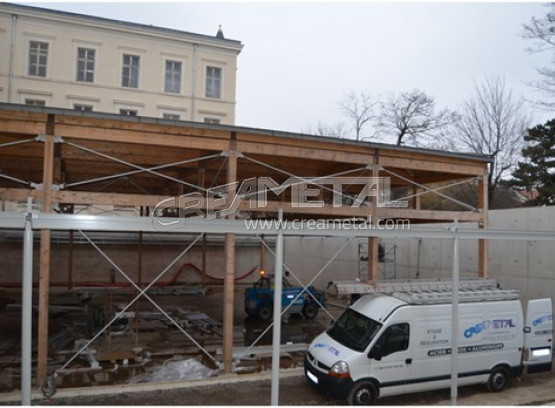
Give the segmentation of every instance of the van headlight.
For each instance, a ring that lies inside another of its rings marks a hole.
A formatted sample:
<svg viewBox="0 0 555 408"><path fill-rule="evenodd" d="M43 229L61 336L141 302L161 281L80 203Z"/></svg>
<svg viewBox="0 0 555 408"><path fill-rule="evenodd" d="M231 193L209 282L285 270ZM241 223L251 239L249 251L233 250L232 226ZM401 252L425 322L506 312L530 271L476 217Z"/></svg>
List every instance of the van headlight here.
<svg viewBox="0 0 555 408"><path fill-rule="evenodd" d="M338 361L331 367L328 373L331 377L332 376L340 378L350 378L350 373L348 364L344 361Z"/></svg>

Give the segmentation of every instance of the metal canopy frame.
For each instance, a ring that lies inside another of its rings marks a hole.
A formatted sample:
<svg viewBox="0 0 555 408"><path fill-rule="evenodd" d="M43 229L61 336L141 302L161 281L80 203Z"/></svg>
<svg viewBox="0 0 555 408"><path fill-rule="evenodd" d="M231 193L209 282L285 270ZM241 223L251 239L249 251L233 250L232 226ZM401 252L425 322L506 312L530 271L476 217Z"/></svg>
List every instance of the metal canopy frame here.
<svg viewBox="0 0 555 408"><path fill-rule="evenodd" d="M276 236L276 275L282 276L283 260L283 240L285 236L299 236L298 231L294 234L282 228L280 223L275 223L272 228L267 228L262 231L248 229L243 220L193 220L169 232L178 234L187 233L201 233L194 241L183 251L148 285L144 289L140 287L81 231L129 231L162 232L156 229L150 218L140 217L127 217L85 216L62 214L47 214L31 211L30 199L26 213L0 212L0 229L22 229L26 232L23 244L24 261L23 268L22 354L22 404L29 405L31 401L31 335L30 327L32 315L32 281L33 245L32 230L58 230L77 229L139 292L123 311L130 307L136 300L143 296L147 299L167 318L179 328L181 327L160 307L146 293L151 286L206 233L217 234L229 234L231 230L236 235L259 235L263 232L265 236ZM343 246L311 280L305 288L313 282L348 244L354 238L368 237L435 238L452 239L454 244L453 269L453 321L457 323L458 298L459 239L489 239L514 240L555 241L555 231L539 231L473 230L460 228L456 221L452 226L440 229L382 230L373 230L343 231L334 229L311 231L304 231L303 236L320 236L349 238ZM272 405L278 405L279 375L279 356L280 352L279 335L281 327L281 300L276 301L278 307L274 311L274 332L272 360ZM451 398L454 403L457 397L457 346L453 343ZM118 317L116 316L63 366L65 367L104 331ZM215 360L210 354L205 352L211 359ZM186 336L190 337L187 333L181 330ZM281 299L281 295L274 298ZM276 332L278 341L276 345ZM269 325L264 334L269 330Z"/></svg>

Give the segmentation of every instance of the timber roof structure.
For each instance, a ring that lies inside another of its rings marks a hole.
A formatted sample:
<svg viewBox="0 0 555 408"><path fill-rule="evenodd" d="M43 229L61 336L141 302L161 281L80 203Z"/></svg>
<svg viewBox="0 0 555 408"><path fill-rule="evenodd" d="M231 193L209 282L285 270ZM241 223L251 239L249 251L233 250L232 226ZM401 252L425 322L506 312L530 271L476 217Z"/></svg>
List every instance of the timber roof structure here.
<svg viewBox="0 0 555 408"><path fill-rule="evenodd" d="M269 177L281 184L292 176L311 180L324 177L389 177L394 198L405 198L409 208L378 208L370 203L354 208L347 206L332 206L332 196L319 197L326 204L320 208L299 208L292 205L286 193L278 197L269 196L266 208L253 208L243 201L239 209L255 216L275 212L280 206L286 215L301 215L305 217L362 217L370 215L386 218L404 218L415 222L462 221L482 222L487 207L482 180L487 174L488 157L315 136L260 129L98 113L0 103L0 200L24 202L29 195L37 202L44 202L46 193L50 196L51 204L66 203L77 205L111 205L121 207L153 207L162 200L193 192L205 193L210 188L254 178ZM479 209L460 202L462 211L433 211L420 209L419 198L422 194L442 194L426 186L440 182L466 182L475 185L481 198ZM357 187L352 185L349 193L356 195ZM47 193L43 187L49 184L53 185ZM52 151L48 151L48 140Z"/></svg>

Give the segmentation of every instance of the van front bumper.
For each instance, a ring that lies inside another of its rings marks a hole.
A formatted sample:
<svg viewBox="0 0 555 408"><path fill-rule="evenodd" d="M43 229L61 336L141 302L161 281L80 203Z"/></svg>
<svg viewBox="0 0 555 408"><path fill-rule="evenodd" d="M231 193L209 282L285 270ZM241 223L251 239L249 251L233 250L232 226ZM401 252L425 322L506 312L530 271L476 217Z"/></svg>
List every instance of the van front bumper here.
<svg viewBox="0 0 555 408"><path fill-rule="evenodd" d="M305 356L304 363L304 369L305 375L309 383L317 388L322 392L332 397L345 400L353 384L353 380L350 378L340 378L334 377L317 370Z"/></svg>

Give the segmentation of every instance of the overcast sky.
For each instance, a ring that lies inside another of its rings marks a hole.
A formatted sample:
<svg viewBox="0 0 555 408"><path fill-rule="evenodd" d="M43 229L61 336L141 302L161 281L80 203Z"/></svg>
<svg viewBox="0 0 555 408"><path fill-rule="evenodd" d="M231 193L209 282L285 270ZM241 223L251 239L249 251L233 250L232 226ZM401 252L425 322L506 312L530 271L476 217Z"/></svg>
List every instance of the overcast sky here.
<svg viewBox="0 0 555 408"><path fill-rule="evenodd" d="M514 93L532 99L538 97L526 83L538 78L534 67L549 65L549 55L531 55L525 49L532 44L521 38L522 24L528 22L532 16L543 16L547 10L545 3L301 3L87 3L26 3L30 5L148 24L215 36L220 23L227 38L241 41L245 46L238 59L237 112L236 125L298 132L312 127L319 121L331 123L343 120L337 103L346 93L362 90L374 94L421 89L435 98L439 107L457 108L462 100L470 95L474 83L487 75L503 75ZM542 122L552 117L549 113L536 111L536 120Z"/></svg>

